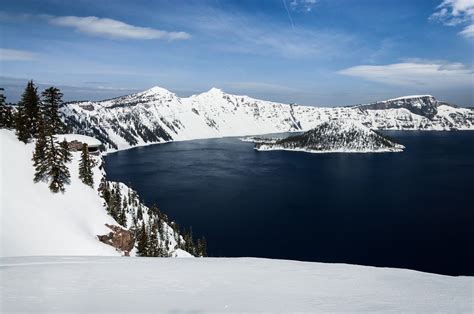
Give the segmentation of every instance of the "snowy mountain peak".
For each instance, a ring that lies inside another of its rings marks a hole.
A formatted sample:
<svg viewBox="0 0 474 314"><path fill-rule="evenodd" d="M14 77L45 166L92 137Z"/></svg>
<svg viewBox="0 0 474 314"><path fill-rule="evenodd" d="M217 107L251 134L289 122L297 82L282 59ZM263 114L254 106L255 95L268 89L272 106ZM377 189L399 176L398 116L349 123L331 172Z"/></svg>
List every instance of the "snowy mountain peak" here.
<svg viewBox="0 0 474 314"><path fill-rule="evenodd" d="M146 96L157 95L171 94L175 95L172 92L166 89L159 86L155 86L151 88L140 93L138 94Z"/></svg>
<svg viewBox="0 0 474 314"><path fill-rule="evenodd" d="M224 94L224 91L222 89L214 87L213 87L208 91L206 92L209 94Z"/></svg>

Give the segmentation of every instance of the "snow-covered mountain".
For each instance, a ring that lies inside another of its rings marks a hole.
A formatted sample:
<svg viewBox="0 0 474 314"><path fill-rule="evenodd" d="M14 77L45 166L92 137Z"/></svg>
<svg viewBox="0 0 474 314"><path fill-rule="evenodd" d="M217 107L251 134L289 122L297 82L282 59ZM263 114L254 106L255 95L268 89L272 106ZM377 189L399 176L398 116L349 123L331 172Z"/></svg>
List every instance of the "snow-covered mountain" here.
<svg viewBox="0 0 474 314"><path fill-rule="evenodd" d="M327 108L284 104L254 99L250 97L227 94L221 90L213 88L207 92L185 98L181 98L166 89L155 87L143 92L103 101L85 101L68 103L62 109L68 124L76 132L93 135L104 143L108 151L124 149L135 146L172 141L229 136L255 135L273 133L310 130L322 122L335 119L344 119L358 122L372 129L385 130L449 130L453 129L474 130L474 108L460 108L438 101L433 96L409 96L366 105Z"/></svg>
<svg viewBox="0 0 474 314"><path fill-rule="evenodd" d="M126 231L126 227L122 226L107 213L104 203L97 190L98 186L105 174L104 170L98 166L93 168L94 188L89 187L81 182L78 175L80 152L72 152L73 158L68 166L72 181L66 187L65 193L51 193L46 183L33 183L34 168L31 160L34 148L34 143L24 144L17 139L13 131L0 129L1 156L0 165L1 174L0 189L0 256L79 255L86 256L119 256L124 254L111 246L99 241L98 236L110 234L111 230L106 224ZM132 218L140 206L143 212L143 218L137 222L147 221L149 217L148 207L142 204L135 192L123 183L108 182L121 190L121 195L128 196L135 195L126 210L127 222L128 227L133 225ZM163 225L163 231L169 242L169 256L192 256L181 249L175 248L177 237L181 236L168 224L160 220ZM101 156L92 156L98 164L101 160ZM131 256L135 254L134 248L131 252Z"/></svg>
<svg viewBox="0 0 474 314"><path fill-rule="evenodd" d="M301 151L317 153L330 153L335 152L354 153L377 152L399 152L403 150L404 146L396 143L387 137L358 123L348 120L331 120L321 124L310 130L301 134L281 139L267 141L257 140L255 146L258 151L277 150Z"/></svg>

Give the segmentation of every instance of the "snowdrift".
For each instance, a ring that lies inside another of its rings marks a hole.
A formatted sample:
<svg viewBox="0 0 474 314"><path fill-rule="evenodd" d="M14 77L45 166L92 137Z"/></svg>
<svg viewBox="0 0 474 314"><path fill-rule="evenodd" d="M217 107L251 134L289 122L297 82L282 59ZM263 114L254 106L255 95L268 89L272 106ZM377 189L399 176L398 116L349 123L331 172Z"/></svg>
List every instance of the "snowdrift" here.
<svg viewBox="0 0 474 314"><path fill-rule="evenodd" d="M215 258L181 259L150 258L86 257L30 257L26 258L0 258L1 293L0 312L20 311L57 312L163 312L177 313L226 312L394 312L437 312L472 313L473 307L472 301L474 282L473 277L451 277L400 269L380 268L340 264L330 264L247 258Z"/></svg>

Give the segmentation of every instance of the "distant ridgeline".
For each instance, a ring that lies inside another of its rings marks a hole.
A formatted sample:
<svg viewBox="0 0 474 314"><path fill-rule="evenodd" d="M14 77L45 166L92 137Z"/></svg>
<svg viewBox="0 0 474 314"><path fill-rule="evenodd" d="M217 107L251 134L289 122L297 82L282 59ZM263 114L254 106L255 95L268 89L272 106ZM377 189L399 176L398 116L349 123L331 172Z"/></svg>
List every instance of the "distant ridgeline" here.
<svg viewBox="0 0 474 314"><path fill-rule="evenodd" d="M186 98L182 98L160 87L155 87L144 92L102 101L85 101L68 103L61 108L61 112L65 115L67 124L74 132L91 135L99 139L107 151L114 151L131 147L178 140L187 140L228 136L254 135L309 130L326 121L338 119L356 122L374 130L474 130L474 108L461 108L439 101L428 95L403 97L369 104L346 107L327 108L284 104L254 99L247 96L231 95L214 88L207 92Z"/></svg>
<svg viewBox="0 0 474 314"><path fill-rule="evenodd" d="M191 233L181 229L154 205L149 207L143 204L136 192L123 183L107 181L102 158L98 148L111 142L109 133L88 132L89 124L74 124L77 120L69 116L65 117L69 124L64 123L65 118L59 109L62 104L62 93L55 87L48 88L40 96L34 83L29 81L18 105L7 104L1 88L0 91L0 136L7 154L4 163L18 165L2 171L2 181L9 182L4 194L6 207L2 207L2 215L8 222L8 226L1 230L2 241L10 244L1 250L1 256L30 255L80 255L109 254L110 250L104 250L102 242L115 248L117 252L129 255L160 257L181 256L206 256L206 242L204 238L194 241ZM98 136L99 140L83 135L67 133L75 130ZM17 226L27 225L34 221L34 228L29 228L27 233ZM16 197L23 192L28 198ZM95 237L97 241L89 241ZM55 195L60 192L63 196Z"/></svg>

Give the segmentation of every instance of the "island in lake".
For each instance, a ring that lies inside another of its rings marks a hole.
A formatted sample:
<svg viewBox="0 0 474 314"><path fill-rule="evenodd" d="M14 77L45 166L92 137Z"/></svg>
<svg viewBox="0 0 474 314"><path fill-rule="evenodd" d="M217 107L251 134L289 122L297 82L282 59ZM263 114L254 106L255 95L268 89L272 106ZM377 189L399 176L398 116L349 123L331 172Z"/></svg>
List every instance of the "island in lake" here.
<svg viewBox="0 0 474 314"><path fill-rule="evenodd" d="M243 140L255 142L255 149L260 151L279 150L300 151L314 153L365 153L388 152L401 152L405 147L392 139L359 123L353 121L335 120L329 120L304 133L280 139L262 138L249 138Z"/></svg>

